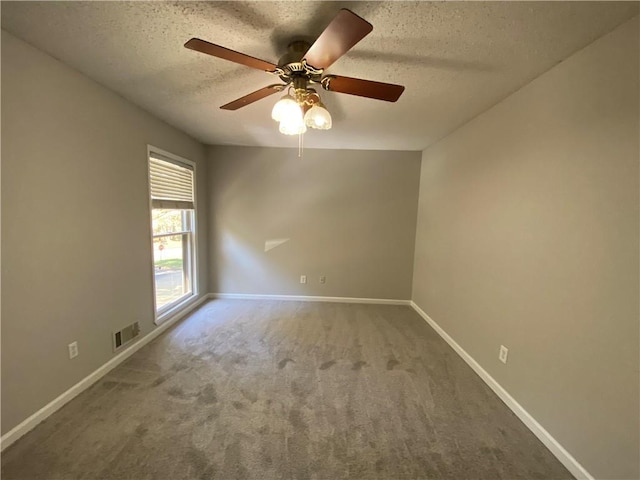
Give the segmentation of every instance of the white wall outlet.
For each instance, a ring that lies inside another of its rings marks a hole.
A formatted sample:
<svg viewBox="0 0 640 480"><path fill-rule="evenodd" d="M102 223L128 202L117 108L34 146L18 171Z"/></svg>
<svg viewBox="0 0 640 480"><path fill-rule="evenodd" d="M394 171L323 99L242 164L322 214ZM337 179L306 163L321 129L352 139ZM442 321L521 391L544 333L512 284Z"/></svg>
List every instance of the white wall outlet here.
<svg viewBox="0 0 640 480"><path fill-rule="evenodd" d="M307 279L306 275L301 275L300 278L300 282L301 284L305 284L307 283Z"/></svg>
<svg viewBox="0 0 640 480"><path fill-rule="evenodd" d="M69 358L72 359L78 356L78 344L76 340L68 345Z"/></svg>
<svg viewBox="0 0 640 480"><path fill-rule="evenodd" d="M326 277L324 276L320 276L319 279L319 283L321 284L325 284L326 282Z"/></svg>
<svg viewBox="0 0 640 480"><path fill-rule="evenodd" d="M506 364L507 363L508 353L508 348L501 344L499 354L499 359L502 363Z"/></svg>

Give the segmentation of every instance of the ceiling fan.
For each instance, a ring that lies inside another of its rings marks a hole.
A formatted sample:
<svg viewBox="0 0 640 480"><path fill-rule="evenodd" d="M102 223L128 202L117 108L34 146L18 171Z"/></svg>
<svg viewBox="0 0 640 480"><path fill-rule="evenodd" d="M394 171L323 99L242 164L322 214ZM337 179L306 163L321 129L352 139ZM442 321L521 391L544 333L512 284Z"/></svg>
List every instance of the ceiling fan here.
<svg viewBox="0 0 640 480"><path fill-rule="evenodd" d="M321 129L331 128L331 118L329 113L321 102L318 93L310 86L318 83L324 90L393 102L397 101L404 90L404 86L342 76L324 74L325 70L373 30L372 25L349 10L342 8L312 45L304 41L294 41L288 47L287 53L281 57L277 65L194 37L185 43L186 48L210 55L263 71L277 76L285 83L269 85L226 104L219 108L226 110L236 110L278 92L288 89L289 94L284 96L274 107L271 117L280 122L280 132L287 134L299 134L306 131L306 126Z"/></svg>

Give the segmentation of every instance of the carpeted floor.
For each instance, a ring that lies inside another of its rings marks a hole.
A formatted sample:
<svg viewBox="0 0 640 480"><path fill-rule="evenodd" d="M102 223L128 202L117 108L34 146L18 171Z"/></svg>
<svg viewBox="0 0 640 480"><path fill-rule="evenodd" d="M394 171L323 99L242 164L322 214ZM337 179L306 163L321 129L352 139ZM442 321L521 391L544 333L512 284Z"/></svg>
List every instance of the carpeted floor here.
<svg viewBox="0 0 640 480"><path fill-rule="evenodd" d="M574 478L427 324L410 307L394 306L264 301L214 300L136 354L9 448L2 455L2 479L283 479L294 480L385 479L567 479Z"/></svg>

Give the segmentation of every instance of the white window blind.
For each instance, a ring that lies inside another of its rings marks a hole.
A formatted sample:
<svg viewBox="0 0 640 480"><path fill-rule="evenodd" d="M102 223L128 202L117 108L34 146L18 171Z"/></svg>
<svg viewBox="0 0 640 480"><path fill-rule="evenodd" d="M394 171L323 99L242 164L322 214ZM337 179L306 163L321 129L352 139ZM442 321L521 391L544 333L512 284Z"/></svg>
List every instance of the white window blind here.
<svg viewBox="0 0 640 480"><path fill-rule="evenodd" d="M193 167L188 165L171 160L152 152L149 158L149 170L151 199L153 208L172 209L194 209L194 202Z"/></svg>

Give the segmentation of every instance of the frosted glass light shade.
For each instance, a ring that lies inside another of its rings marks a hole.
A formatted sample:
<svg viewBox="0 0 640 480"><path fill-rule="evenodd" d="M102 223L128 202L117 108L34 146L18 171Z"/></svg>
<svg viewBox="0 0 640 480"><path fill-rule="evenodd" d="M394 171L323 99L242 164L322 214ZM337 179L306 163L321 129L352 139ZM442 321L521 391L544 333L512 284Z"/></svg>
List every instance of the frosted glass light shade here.
<svg viewBox="0 0 640 480"><path fill-rule="evenodd" d="M332 127L332 119L330 114L326 108L321 103L317 103L310 108L306 113L304 117L304 122L306 126L316 129L327 130Z"/></svg>
<svg viewBox="0 0 640 480"><path fill-rule="evenodd" d="M297 135L306 132L306 127L304 122L301 108L296 104L296 109L287 110L286 115L281 116L279 131L286 135Z"/></svg>
<svg viewBox="0 0 640 480"><path fill-rule="evenodd" d="M289 111L290 112L296 109L300 110L298 105L294 98L289 95L284 95L274 106L271 115L273 120L278 121L278 122L290 115Z"/></svg>

